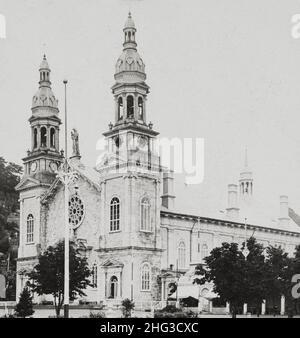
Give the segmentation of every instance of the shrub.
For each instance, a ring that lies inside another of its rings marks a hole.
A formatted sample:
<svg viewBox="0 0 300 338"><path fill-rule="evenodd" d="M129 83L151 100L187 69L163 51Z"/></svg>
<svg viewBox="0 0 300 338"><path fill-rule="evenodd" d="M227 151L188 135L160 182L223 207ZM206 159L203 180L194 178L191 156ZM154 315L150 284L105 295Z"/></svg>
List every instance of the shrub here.
<svg viewBox="0 0 300 338"><path fill-rule="evenodd" d="M20 296L19 301L15 308L15 313L17 317L21 317L25 318L30 316L33 315L34 311L33 308L32 297L28 288L26 286L21 293Z"/></svg>
<svg viewBox="0 0 300 338"><path fill-rule="evenodd" d="M104 312L102 311L98 311L100 312L90 312L89 317L90 318L106 318L106 316Z"/></svg>
<svg viewBox="0 0 300 338"><path fill-rule="evenodd" d="M124 317L126 318L130 318L131 316L131 312L134 308L135 306L134 302L133 302L127 298L122 301L122 312Z"/></svg>

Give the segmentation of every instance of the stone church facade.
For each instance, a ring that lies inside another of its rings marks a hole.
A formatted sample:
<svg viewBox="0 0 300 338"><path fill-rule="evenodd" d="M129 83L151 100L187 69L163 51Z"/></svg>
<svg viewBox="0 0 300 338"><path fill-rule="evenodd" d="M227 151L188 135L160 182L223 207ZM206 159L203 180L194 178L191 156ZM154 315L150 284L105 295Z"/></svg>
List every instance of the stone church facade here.
<svg viewBox="0 0 300 338"><path fill-rule="evenodd" d="M150 307L153 302L166 301L169 290L169 283L183 275L191 282L193 269L215 247L226 241L234 241L241 244L245 239L245 225L239 209L242 204L251 205L254 186L252 173L246 162L238 184L229 184L227 216L223 218L186 214L175 211L173 186L174 178L173 172L161 166L156 147L158 133L148 121L147 102L149 88L146 82L145 64L137 51L136 28L130 13L124 28L123 52L117 61L112 92L115 103L114 122L104 134L108 151L96 168L89 168L82 163L77 142L69 161L70 169L78 174L78 180L70 187L69 218L72 238L87 257L92 271L93 287L89 287L85 299L90 302L119 303L125 298L133 299L141 308ZM16 188L20 195L20 238L17 267L17 296L27 282L23 274L37 264L38 255L49 246L64 238L64 187L57 175L64 160L64 155L59 146L59 137L61 122L57 101L52 91L50 77L51 71L45 55L40 68L39 88L32 101L32 114L29 120L32 136L30 149L24 159L24 176ZM281 214L277 224L249 223L246 228L249 234L255 232L255 237L263 244L282 245L290 254L300 242L300 227L289 218L287 197L281 196ZM205 296L212 288L209 284L197 290L205 305ZM191 290L195 287L190 283ZM39 296L38 301L44 300Z"/></svg>

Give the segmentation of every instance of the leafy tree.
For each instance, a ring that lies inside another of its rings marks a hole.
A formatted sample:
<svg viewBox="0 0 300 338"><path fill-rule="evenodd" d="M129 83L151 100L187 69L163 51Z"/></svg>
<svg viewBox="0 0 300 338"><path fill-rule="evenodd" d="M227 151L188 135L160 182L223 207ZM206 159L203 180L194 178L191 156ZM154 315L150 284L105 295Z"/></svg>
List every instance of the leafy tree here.
<svg viewBox="0 0 300 338"><path fill-rule="evenodd" d="M135 306L134 302L127 298L122 301L122 311L123 315L125 318L129 318L131 317L131 313Z"/></svg>
<svg viewBox="0 0 300 338"><path fill-rule="evenodd" d="M250 304L254 304L259 314L261 306L263 301L266 297L267 292L270 288L269 282L266 276L267 266L265 260L264 249L263 245L259 244L253 236L247 242L247 247L249 251L249 254L245 260L245 279L244 302ZM243 246L242 252L244 248Z"/></svg>
<svg viewBox="0 0 300 338"><path fill-rule="evenodd" d="M245 242L240 250L237 243L222 243L222 246L213 249L208 257L204 258L205 266L199 265L196 268L195 273L198 277L193 282L204 285L207 282L213 282L214 287L214 292L218 294L222 300L230 303L231 312L233 317L236 317L238 310L245 303L254 303L257 308L260 306L266 295L266 291L268 287L268 281L265 277L266 270L266 266L263 246L258 243L254 237L247 240L248 257L244 258L243 251L245 247Z"/></svg>
<svg viewBox="0 0 300 338"><path fill-rule="evenodd" d="M64 241L60 241L54 246L49 246L46 251L39 256L39 262L30 273L27 274L30 280L29 284L33 291L40 295L45 294L49 294L53 295L56 314L58 317L64 301ZM69 260L70 272L69 276L70 282L70 292L69 296L72 301L79 296L85 296L84 289L91 284L89 277L91 274L86 258L81 256L73 243L70 243L70 251Z"/></svg>
<svg viewBox="0 0 300 338"><path fill-rule="evenodd" d="M291 287L291 283L290 272L292 259L288 257L288 255L281 247L277 248L272 246L266 247L266 270L265 274L266 284L269 286L266 290L266 299L274 304L276 300L283 294L288 299Z"/></svg>
<svg viewBox="0 0 300 338"><path fill-rule="evenodd" d="M239 249L237 243L227 243L223 242L221 247L217 247L212 250L209 256L204 259L206 266L200 265L196 266L195 273L198 277L194 281L195 283L203 285L207 282L213 282L215 292L225 301L230 302L233 317L235 317L239 307L244 303L245 297L244 290L245 292L245 259L242 253Z"/></svg>
<svg viewBox="0 0 300 338"><path fill-rule="evenodd" d="M16 263L18 240L18 225L12 221L9 220L9 216L13 213L17 213L19 208L18 195L17 191L15 190L15 186L19 183L22 171L21 166L13 163L8 163L0 156L0 246L1 260L2 260L1 264L4 269L2 272L6 277L7 282L7 300L15 300L15 283Z"/></svg>
<svg viewBox="0 0 300 338"><path fill-rule="evenodd" d="M22 317L24 318L33 315L34 311L33 308L32 297L30 292L28 288L26 286L21 293L20 296L19 301L15 308L15 313L17 316L18 317Z"/></svg>

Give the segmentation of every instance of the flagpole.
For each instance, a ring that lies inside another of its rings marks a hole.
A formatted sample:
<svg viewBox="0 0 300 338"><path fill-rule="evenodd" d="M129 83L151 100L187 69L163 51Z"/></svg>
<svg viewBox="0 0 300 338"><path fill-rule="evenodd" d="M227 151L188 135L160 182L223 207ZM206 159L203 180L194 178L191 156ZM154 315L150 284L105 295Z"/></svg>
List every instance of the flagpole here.
<svg viewBox="0 0 300 338"><path fill-rule="evenodd" d="M68 181L67 176L68 178L68 148L67 139L68 141L67 118L67 85L68 81L64 79L65 95L65 158L64 169L67 181L66 181L64 186L65 212L65 240L64 263L64 318L69 318L69 232L70 230L69 225L68 204L69 200Z"/></svg>

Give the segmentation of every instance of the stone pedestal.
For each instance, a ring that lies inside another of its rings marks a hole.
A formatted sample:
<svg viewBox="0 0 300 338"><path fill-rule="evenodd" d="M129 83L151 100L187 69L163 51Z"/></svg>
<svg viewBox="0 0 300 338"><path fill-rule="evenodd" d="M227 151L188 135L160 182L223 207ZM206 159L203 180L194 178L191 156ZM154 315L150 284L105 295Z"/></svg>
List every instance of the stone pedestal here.
<svg viewBox="0 0 300 338"><path fill-rule="evenodd" d="M280 314L283 315L285 314L285 298L283 295L281 298L281 303Z"/></svg>
<svg viewBox="0 0 300 338"><path fill-rule="evenodd" d="M266 311L266 300L263 300L261 307L261 315L265 315Z"/></svg>
<svg viewBox="0 0 300 338"><path fill-rule="evenodd" d="M246 302L243 306L243 313L244 315L247 314L247 306Z"/></svg>

